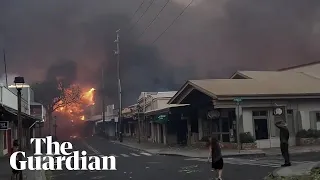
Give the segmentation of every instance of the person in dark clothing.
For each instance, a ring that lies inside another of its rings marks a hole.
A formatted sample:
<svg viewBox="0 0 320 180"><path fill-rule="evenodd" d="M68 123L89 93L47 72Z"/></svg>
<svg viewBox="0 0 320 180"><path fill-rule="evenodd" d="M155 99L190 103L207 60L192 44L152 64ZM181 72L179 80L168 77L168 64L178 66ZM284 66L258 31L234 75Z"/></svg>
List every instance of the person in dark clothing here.
<svg viewBox="0 0 320 180"><path fill-rule="evenodd" d="M214 136L212 136L209 143L209 159L211 155L212 161L212 168L216 171L218 172L218 180L222 180L222 173L224 164L222 156L221 149L222 146Z"/></svg>
<svg viewBox="0 0 320 180"><path fill-rule="evenodd" d="M284 167L287 166L291 166L289 151L289 135L290 137L289 131L287 127L287 124L283 121L279 121L275 123L276 127L278 127L280 130L280 147L282 155L285 161L285 164L281 165Z"/></svg>
<svg viewBox="0 0 320 180"><path fill-rule="evenodd" d="M12 168L12 171L11 180L18 180L18 178L21 172L22 174L22 171L20 170L16 170ZM13 145L13 147L11 151L13 153L19 151L19 144L17 140L14 140ZM20 163L18 159L17 158L16 165L17 163L17 168L20 168Z"/></svg>

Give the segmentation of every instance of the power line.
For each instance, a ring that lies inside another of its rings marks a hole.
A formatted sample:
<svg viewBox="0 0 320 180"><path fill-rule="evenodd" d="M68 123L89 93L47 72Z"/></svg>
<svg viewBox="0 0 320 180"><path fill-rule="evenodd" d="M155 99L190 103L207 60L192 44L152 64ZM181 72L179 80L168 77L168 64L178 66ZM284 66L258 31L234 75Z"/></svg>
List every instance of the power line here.
<svg viewBox="0 0 320 180"><path fill-rule="evenodd" d="M134 13L132 17L132 20L134 18L136 14L140 9L145 2L145 0L143 0L139 6Z"/></svg>
<svg viewBox="0 0 320 180"><path fill-rule="evenodd" d="M179 18L179 17L183 15L183 14L193 2L195 0L191 0L190 2L183 10L172 22L156 39L151 43L153 44L159 39L161 38L164 33L166 33L166 32Z"/></svg>
<svg viewBox="0 0 320 180"><path fill-rule="evenodd" d="M142 18L149 9L155 0L151 0L150 4L149 5L142 15L140 17L134 24L131 28L131 31L135 26Z"/></svg>
<svg viewBox="0 0 320 180"><path fill-rule="evenodd" d="M165 8L170 1L171 0L167 0L167 2L165 4L158 13L155 17L148 25L143 31L140 35L139 38L142 37L145 32L151 27L154 22L159 16L161 13Z"/></svg>

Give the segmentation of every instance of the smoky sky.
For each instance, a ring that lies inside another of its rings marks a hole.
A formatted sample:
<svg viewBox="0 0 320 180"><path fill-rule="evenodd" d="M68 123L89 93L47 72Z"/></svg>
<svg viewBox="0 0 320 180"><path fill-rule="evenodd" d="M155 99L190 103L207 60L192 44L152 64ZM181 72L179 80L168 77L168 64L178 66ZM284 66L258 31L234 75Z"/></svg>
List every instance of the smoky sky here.
<svg viewBox="0 0 320 180"><path fill-rule="evenodd" d="M240 0L223 0L219 1L201 0L196 0L174 24L156 43L152 43L160 33L164 31L190 1L186 0L172 0L163 11L159 17L141 37L140 35L166 2L166 0L155 0L143 17L139 19L152 0L146 0L141 9L133 16L135 11L143 0L112 0L108 1L98 0L43 1L39 0L18 1L2 0L0 4L0 46L6 49L8 68L8 72L23 75L28 81L37 81L56 76L67 76L71 82L76 82L85 87L100 87L102 79L102 69L104 69L104 79L108 101L113 102L117 99L117 60L114 54L116 30L120 29L120 55L122 87L125 105L134 103L141 91L177 90L188 79L211 78L228 78L235 70L272 70L288 66L315 61L319 59L320 1L314 0L307 1L295 0ZM0 68L2 74L4 68Z"/></svg>

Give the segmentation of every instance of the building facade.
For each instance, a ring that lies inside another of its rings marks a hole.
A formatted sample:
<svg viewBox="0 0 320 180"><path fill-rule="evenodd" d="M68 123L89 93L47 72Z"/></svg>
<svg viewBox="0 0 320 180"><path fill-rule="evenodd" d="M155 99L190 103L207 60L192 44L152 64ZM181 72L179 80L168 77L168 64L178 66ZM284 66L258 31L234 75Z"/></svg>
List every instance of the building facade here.
<svg viewBox="0 0 320 180"><path fill-rule="evenodd" d="M275 127L273 111L275 107L279 107L283 108L285 113L284 120L287 122L290 133L290 145L295 145L295 136L297 132L303 129L315 129L319 130L320 122L320 63L303 66L289 68L278 71L238 71L229 79L191 80L186 83L175 95L169 102L169 104L190 104L193 114L190 121L192 131L193 143L200 141L206 137L216 134L222 142L233 142L237 138L236 134L249 132L253 136L256 141L258 148L262 148L279 147L279 130Z"/></svg>
<svg viewBox="0 0 320 180"><path fill-rule="evenodd" d="M18 102L17 95L17 89L8 88L0 83L0 121L2 125L7 123L9 125L5 127L3 125L0 131L0 156L7 155L10 151L12 146L13 140L18 138L18 133L17 124L18 126L17 117ZM27 88L28 89L23 89L24 94L22 95L21 104L21 112L22 112L21 116L23 128L23 132L22 147L30 147L29 141L31 137L35 137L35 124L41 120L37 118L30 115L30 107L32 100L33 102L33 97L31 89Z"/></svg>
<svg viewBox="0 0 320 180"><path fill-rule="evenodd" d="M177 91L169 91L165 92L142 92L138 100L138 105L140 108L143 115L141 119L140 127L141 133L141 139L154 143L167 144L187 143L187 125L186 121L182 120L183 111L186 105L169 105L168 102L174 95Z"/></svg>

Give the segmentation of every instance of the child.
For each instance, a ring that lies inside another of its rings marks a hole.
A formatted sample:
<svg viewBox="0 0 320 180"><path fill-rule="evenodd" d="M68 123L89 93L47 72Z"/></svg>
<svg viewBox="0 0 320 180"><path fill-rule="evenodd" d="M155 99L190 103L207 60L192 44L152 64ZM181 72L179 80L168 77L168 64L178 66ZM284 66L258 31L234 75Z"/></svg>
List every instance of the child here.
<svg viewBox="0 0 320 180"><path fill-rule="evenodd" d="M212 136L209 143L209 153L210 151L209 158L211 155L212 161L212 168L216 171L218 171L218 180L222 180L222 173L224 164L222 156L221 149L222 146L214 136Z"/></svg>

